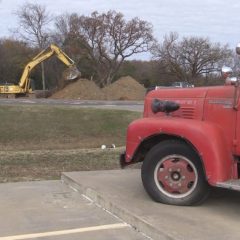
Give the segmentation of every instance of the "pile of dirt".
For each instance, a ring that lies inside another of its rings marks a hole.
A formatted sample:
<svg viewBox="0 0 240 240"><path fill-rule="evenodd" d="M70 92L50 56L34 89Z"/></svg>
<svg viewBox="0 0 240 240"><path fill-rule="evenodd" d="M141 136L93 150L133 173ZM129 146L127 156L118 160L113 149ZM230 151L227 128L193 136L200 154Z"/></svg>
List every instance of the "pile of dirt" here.
<svg viewBox="0 0 240 240"><path fill-rule="evenodd" d="M66 86L61 90L52 95L51 98L56 99L72 99L91 100L103 100L104 98L104 96L100 88L92 81L90 81L86 79L79 79L78 81L71 83Z"/></svg>
<svg viewBox="0 0 240 240"><path fill-rule="evenodd" d="M134 79L130 76L126 76L121 78L115 82L106 87L101 89L92 81L85 79L80 79L77 81L69 84L62 89L52 95L51 98L56 99L69 99L92 100L143 100L145 93L145 88Z"/></svg>
<svg viewBox="0 0 240 240"><path fill-rule="evenodd" d="M133 78L129 76L125 76L127 77L122 77L118 80L110 85L102 89L102 91L106 100L143 100L145 95L146 89L139 83Z"/></svg>

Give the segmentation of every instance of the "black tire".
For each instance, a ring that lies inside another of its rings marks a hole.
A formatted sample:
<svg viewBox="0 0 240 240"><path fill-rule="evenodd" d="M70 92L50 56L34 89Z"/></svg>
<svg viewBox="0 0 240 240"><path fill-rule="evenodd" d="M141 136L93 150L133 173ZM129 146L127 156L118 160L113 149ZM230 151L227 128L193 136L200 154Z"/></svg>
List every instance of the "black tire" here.
<svg viewBox="0 0 240 240"><path fill-rule="evenodd" d="M195 151L189 146L183 142L171 140L167 140L160 143L153 147L148 153L143 163L141 172L142 180L145 189L152 199L165 204L187 206L200 204L204 200L207 198L210 189L206 179L202 165L201 160Z"/></svg>

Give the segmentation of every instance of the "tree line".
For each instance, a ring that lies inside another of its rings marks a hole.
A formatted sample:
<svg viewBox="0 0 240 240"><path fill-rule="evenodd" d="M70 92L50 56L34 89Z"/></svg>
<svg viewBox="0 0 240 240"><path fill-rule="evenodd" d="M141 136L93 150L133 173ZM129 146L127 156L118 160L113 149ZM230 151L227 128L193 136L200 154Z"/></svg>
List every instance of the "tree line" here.
<svg viewBox="0 0 240 240"><path fill-rule="evenodd" d="M211 42L208 38L192 36L180 38L178 34L172 32L164 36L161 42L154 37L152 24L138 18L127 20L121 12L111 11L103 13L94 12L87 16L76 13L63 14L53 18L51 13L43 5L27 3L19 7L15 13L18 20L18 25L12 37L0 38L0 63L1 83L17 83L20 78L22 70L27 62L36 54L50 44L55 43L73 59L80 70L83 77L93 80L98 86L103 87L110 84L120 77L129 74L147 87L155 85L168 85L175 81L185 81L197 85L206 85L223 84L218 70L224 65L229 65L237 69L239 65L238 60L230 46ZM64 85L61 75L64 68L54 57L41 64L32 74L32 78L37 79L36 84L38 89L61 87ZM131 60L139 54L147 54L151 54L152 59L148 61Z"/></svg>

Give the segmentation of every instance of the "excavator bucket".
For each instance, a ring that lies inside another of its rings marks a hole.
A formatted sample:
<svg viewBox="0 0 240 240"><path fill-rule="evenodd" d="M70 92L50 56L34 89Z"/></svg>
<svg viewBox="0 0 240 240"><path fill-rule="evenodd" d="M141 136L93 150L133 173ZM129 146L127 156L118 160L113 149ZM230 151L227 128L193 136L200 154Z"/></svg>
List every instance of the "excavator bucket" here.
<svg viewBox="0 0 240 240"><path fill-rule="evenodd" d="M64 80L68 81L72 81L78 79L76 78L80 78L81 74L79 70L78 70L76 66L72 66L74 67L70 67L64 71Z"/></svg>

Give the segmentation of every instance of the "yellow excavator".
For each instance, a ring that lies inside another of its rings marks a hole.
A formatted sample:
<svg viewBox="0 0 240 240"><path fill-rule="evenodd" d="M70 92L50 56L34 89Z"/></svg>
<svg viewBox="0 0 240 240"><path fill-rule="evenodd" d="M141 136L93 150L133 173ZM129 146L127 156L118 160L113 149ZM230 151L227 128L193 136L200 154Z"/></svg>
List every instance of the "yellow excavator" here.
<svg viewBox="0 0 240 240"><path fill-rule="evenodd" d="M58 59L68 66L69 70L68 68L67 74L65 74L65 80L74 80L78 78L81 74L80 72L75 65L74 61L63 52L60 48L53 44L52 43L49 47L42 51L37 55L26 65L24 69L18 85L11 84L1 85L0 86L0 94L9 97L13 98L19 95L24 95L34 93L30 85L31 80L30 79L30 75L32 70L39 64L54 55L56 55Z"/></svg>

